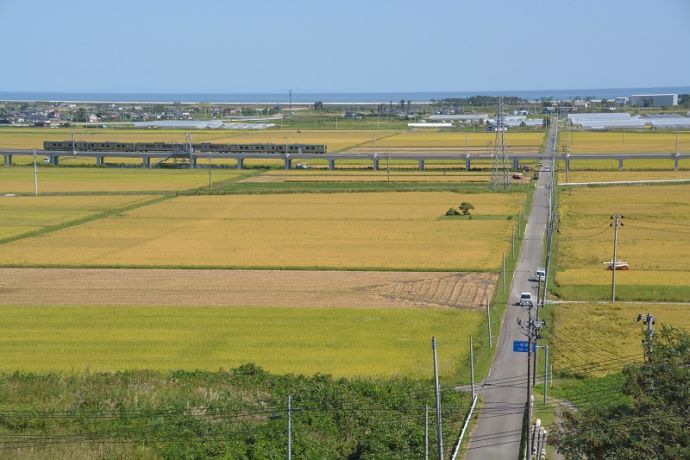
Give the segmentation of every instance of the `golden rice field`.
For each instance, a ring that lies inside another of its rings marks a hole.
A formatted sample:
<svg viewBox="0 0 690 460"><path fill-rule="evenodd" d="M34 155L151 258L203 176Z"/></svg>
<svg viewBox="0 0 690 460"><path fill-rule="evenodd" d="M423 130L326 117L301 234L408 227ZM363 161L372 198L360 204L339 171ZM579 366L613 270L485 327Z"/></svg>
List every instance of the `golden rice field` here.
<svg viewBox="0 0 690 460"><path fill-rule="evenodd" d="M562 130L559 134L559 152L563 152L563 147L567 145L568 152L573 153L637 152L646 153L669 153L676 152L676 135L674 131L638 132L619 131L615 132L609 131L602 132L590 131L578 131ZM690 131L680 131L678 135L678 152L690 152Z"/></svg>
<svg viewBox="0 0 690 460"><path fill-rule="evenodd" d="M0 196L0 240L62 224L87 217L102 212L152 200L153 196L141 196L114 195L112 196L74 196L70 197L54 196L41 196L37 197L29 196L10 197Z"/></svg>
<svg viewBox="0 0 690 460"><path fill-rule="evenodd" d="M396 150L398 151L426 149L430 148L456 152L465 150L465 146L474 151L478 149L492 150L495 142L495 133L481 131L469 133L453 131L430 132L424 131L407 131L385 137L376 141L376 148ZM505 136L505 141L508 146L517 150L527 149L538 152L544 140L544 131L531 131L529 132L508 132ZM362 145L360 149L372 148L372 142Z"/></svg>
<svg viewBox="0 0 690 460"><path fill-rule="evenodd" d="M653 159L625 159L623 165L623 172L629 171L633 172L638 171L660 171L673 172L675 167L675 163L670 153L667 158ZM593 160L583 159L570 160L570 172L579 171L619 171L619 164L618 160ZM690 159L679 159L679 170L690 170ZM565 162L559 161L559 169L564 172L565 170Z"/></svg>
<svg viewBox="0 0 690 460"><path fill-rule="evenodd" d="M636 171L630 171L626 170L620 171L575 171L571 170L566 176L565 172L561 168L558 178L559 183L572 182L578 183L589 182L604 182L627 181L666 180L690 180L690 170L681 170L677 171L669 170L662 171L656 170Z"/></svg>
<svg viewBox="0 0 690 460"><path fill-rule="evenodd" d="M644 325L635 321L638 314L652 313L656 319L655 329L659 329L662 325L672 326L690 331L690 308L686 305L660 304L653 305L641 304L577 303L579 304L560 304L552 306L554 317L554 334L551 338L551 354L554 370L572 370L573 373L591 377L600 376L619 371L625 363L642 360L642 344Z"/></svg>
<svg viewBox="0 0 690 460"><path fill-rule="evenodd" d="M482 172L430 171L401 171L397 169L389 173L385 171L363 171L341 170L328 171L318 170L297 170L293 171L279 170L272 170L260 175L241 180L241 182L265 182L269 183L276 182L383 182L414 182L475 183L486 183L490 181L491 173L487 171Z"/></svg>
<svg viewBox="0 0 690 460"><path fill-rule="evenodd" d="M232 368L251 361L271 372L311 375L317 373L345 376L405 376L429 378L432 374L430 363L430 338L435 335L439 343L439 374L446 377L452 376L469 351L466 336L478 327L484 315L479 311L442 308L395 308L391 309L222 307L82 306L2 306L0 310L0 351L3 355L0 370L7 372L102 371L137 369L173 370L182 369L218 370Z"/></svg>
<svg viewBox="0 0 690 460"><path fill-rule="evenodd" d="M209 177L208 170L187 170L132 168L86 168L38 167L38 183L39 193L88 192L140 192L181 190L207 186ZM0 168L0 193L34 193L34 169L29 167L16 166L7 168ZM211 177L212 183L238 178L248 173L230 169L213 169Z"/></svg>
<svg viewBox="0 0 690 460"><path fill-rule="evenodd" d="M402 193L304 194L201 196L178 197L82 225L2 245L0 264L7 266L91 266L288 268L438 270L497 270L503 253L509 251L511 229L516 223L508 217L516 216L523 204L524 194L461 194L448 192ZM464 201L470 201L475 207L473 219L440 219L447 209Z"/></svg>
<svg viewBox="0 0 690 460"><path fill-rule="evenodd" d="M565 188L560 191L560 227L556 281L560 285L608 285L611 281L611 272L606 270L603 262L612 259L613 230L610 226L610 216L615 213L622 214L624 226L619 229L618 246L618 259L630 263L630 270L617 272L617 284L623 286L687 286L690 276L690 184L680 185L636 186L617 186L594 188Z"/></svg>

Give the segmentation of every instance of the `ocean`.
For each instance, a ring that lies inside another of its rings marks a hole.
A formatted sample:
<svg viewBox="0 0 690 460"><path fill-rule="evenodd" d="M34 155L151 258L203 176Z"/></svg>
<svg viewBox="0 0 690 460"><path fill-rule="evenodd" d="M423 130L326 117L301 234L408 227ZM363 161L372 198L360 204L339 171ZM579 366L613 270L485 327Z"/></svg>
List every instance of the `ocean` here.
<svg viewBox="0 0 690 460"><path fill-rule="evenodd" d="M292 104L311 104L318 101L326 103L396 103L402 100L423 103L446 98L462 98L479 95L496 96L515 96L534 101L544 98L550 98L561 100L590 97L596 99L604 98L608 99L635 94L644 94L675 93L679 94L690 93L690 86L675 87L572 89L483 91L448 91L402 92L340 93L292 93ZM290 101L287 93L124 93L14 92L0 92L0 101L109 102L176 103L229 103L286 104Z"/></svg>

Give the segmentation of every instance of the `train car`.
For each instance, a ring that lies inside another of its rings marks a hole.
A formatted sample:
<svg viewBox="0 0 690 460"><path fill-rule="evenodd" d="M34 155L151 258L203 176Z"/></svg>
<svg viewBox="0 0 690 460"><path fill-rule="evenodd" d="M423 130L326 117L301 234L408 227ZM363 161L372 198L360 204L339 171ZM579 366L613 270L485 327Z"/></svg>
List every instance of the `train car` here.
<svg viewBox="0 0 690 460"><path fill-rule="evenodd" d="M45 150L62 151L100 151L123 152L170 151L185 151L188 144L182 143L148 142L133 143L113 142L91 142L66 140L68 141L44 141L43 146ZM327 144L227 144L205 143L196 143L191 145L194 151L205 152L228 153L286 154L327 154Z"/></svg>

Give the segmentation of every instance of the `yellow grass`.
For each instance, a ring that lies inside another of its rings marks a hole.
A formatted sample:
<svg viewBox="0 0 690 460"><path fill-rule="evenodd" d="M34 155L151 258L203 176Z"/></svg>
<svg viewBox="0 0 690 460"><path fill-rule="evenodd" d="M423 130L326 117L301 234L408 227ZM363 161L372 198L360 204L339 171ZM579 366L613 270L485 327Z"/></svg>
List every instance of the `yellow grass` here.
<svg viewBox="0 0 690 460"><path fill-rule="evenodd" d="M690 330L690 309L685 305L673 305L665 304L655 305L650 309L650 305L622 304L561 304L553 307L555 331L551 341L554 369L564 370L571 369L589 376L600 376L620 370L625 363L642 359L643 325L635 321L639 313L652 312L656 319L655 329L659 329L662 324Z"/></svg>
<svg viewBox="0 0 690 460"><path fill-rule="evenodd" d="M652 159L625 159L623 165L623 172L630 171L630 172L643 171L661 171L673 173L675 165L672 157L670 153L666 158ZM618 160L587 160L578 159L570 161L570 172L581 171L614 171L618 172L619 166ZM690 160L686 159L679 159L679 170L690 170ZM564 173L565 169L565 164L562 160L559 167Z"/></svg>
<svg viewBox="0 0 690 460"><path fill-rule="evenodd" d="M11 237L78 219L100 212L151 199L151 196L126 196L85 196L63 197L53 196L41 197L8 197L0 196L0 239Z"/></svg>
<svg viewBox="0 0 690 460"><path fill-rule="evenodd" d="M133 191L131 192L180 190L206 186L208 183L208 170L182 170L131 168L78 168L40 167L38 173L39 193L72 192L114 192ZM15 166L8 168L0 168L0 193L34 193L34 172L32 167ZM239 177L243 173L236 170L227 170L213 169L212 174L212 181L216 182Z"/></svg>
<svg viewBox="0 0 690 460"><path fill-rule="evenodd" d="M559 152L563 152L563 146L567 144L569 153L627 152L657 153L664 152L672 153L676 151L676 136L674 131L640 132L600 132L563 130L559 135ZM690 132L683 131L678 133L678 152L690 152Z"/></svg>
<svg viewBox="0 0 690 460"><path fill-rule="evenodd" d="M216 266L251 267L314 267L368 269L379 268L388 269L497 270L502 256L508 249L514 220L506 220L506 215L516 215L523 201L523 194L459 194L448 192L424 193L382 193L278 195L208 196L180 197L112 217L38 237L5 244L0 252L0 264L19 266L28 264L57 265ZM475 207L476 219L437 219L449 208L469 200Z"/></svg>
<svg viewBox="0 0 690 460"><path fill-rule="evenodd" d="M565 189L561 193L561 215L559 245L559 270L556 279L559 284L572 285L588 284L603 285L611 283L611 273L605 269L603 262L612 258L613 229L609 227L611 215L616 213L624 215L624 226L620 228L618 242L618 259L631 263L630 271L618 271L617 284L684 286L690 279L690 259L688 251L690 244L690 185L674 185L670 186L639 186Z"/></svg>
<svg viewBox="0 0 690 460"><path fill-rule="evenodd" d="M367 171L363 172L338 170L334 171L313 170L307 171L298 170L294 171L277 170L267 172L261 175L242 180L242 182L386 182L390 176L390 182L476 182L485 183L490 180L490 172L455 172L429 171L419 172L394 170L388 175L386 171Z"/></svg>

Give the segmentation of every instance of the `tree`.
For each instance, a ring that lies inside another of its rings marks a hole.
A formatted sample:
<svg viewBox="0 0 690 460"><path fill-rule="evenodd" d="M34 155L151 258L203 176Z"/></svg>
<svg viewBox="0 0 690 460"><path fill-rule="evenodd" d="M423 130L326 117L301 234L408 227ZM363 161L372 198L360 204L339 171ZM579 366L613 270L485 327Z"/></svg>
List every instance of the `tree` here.
<svg viewBox="0 0 690 460"><path fill-rule="evenodd" d="M462 202L459 206L459 208L462 213L462 215L471 215L470 211L474 209L474 207L471 203L467 202Z"/></svg>
<svg viewBox="0 0 690 460"><path fill-rule="evenodd" d="M563 414L563 419L550 434L549 442L567 459L591 458L626 459L632 458L663 459L690 458L690 333L676 329L664 327L649 349L645 350L644 364L626 366L623 371L625 381L622 392L633 402L612 407L595 405L591 408L576 412L568 411Z"/></svg>

